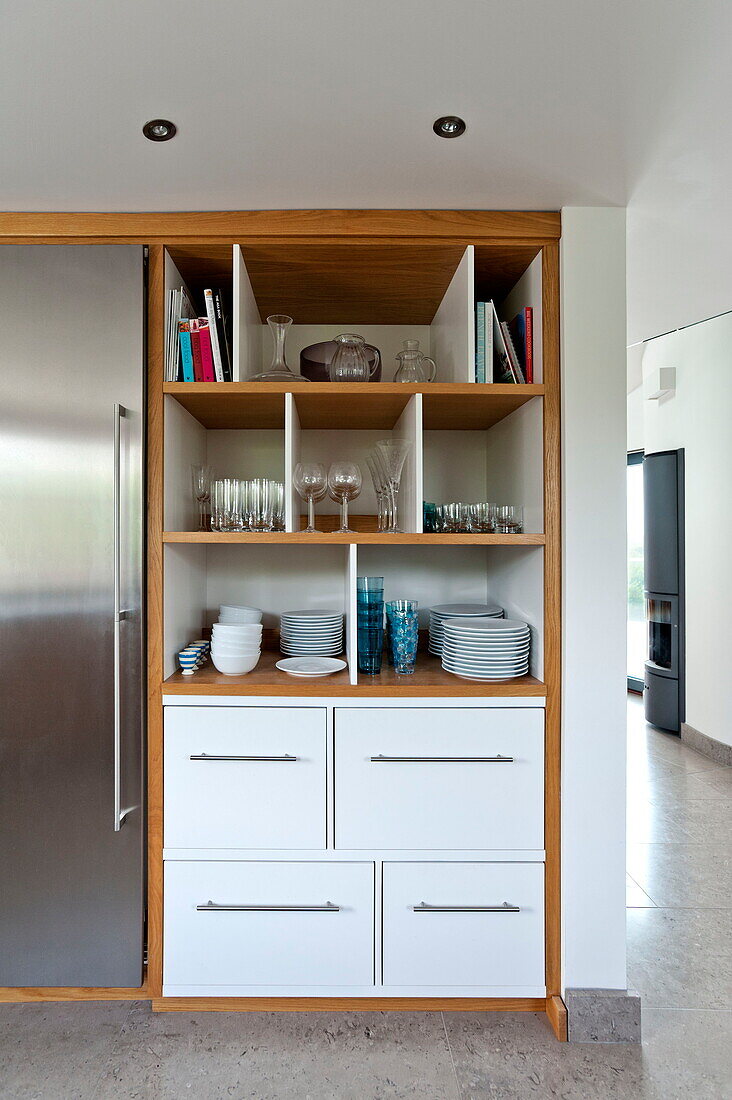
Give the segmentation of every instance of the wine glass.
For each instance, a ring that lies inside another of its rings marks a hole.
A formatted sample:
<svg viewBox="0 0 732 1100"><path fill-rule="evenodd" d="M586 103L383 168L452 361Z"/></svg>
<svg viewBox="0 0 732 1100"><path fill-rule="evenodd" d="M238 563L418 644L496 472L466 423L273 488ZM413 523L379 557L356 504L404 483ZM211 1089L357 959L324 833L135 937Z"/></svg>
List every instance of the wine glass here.
<svg viewBox="0 0 732 1100"><path fill-rule="evenodd" d="M208 505L211 498L211 485L212 467L205 465L191 465L193 497L198 506L199 518L199 531L207 530L207 523Z"/></svg>
<svg viewBox="0 0 732 1100"><path fill-rule="evenodd" d="M307 533L316 533L314 504L325 497L328 487L328 478L325 466L321 463L297 463L293 476L293 481L295 488L302 499L308 502L308 526L303 530Z"/></svg>
<svg viewBox="0 0 732 1100"><path fill-rule="evenodd" d="M376 442L376 453L380 459L387 477L390 490L392 507L392 521L387 533L401 533L398 523L398 517L397 500L404 464L411 448L411 442L403 439L391 438Z"/></svg>
<svg viewBox="0 0 732 1100"><path fill-rule="evenodd" d="M362 483L362 477L360 469L356 464L343 461L338 461L331 464L328 474L328 486L331 499L341 504L341 526L336 533L355 533L348 526L348 502L360 494Z"/></svg>

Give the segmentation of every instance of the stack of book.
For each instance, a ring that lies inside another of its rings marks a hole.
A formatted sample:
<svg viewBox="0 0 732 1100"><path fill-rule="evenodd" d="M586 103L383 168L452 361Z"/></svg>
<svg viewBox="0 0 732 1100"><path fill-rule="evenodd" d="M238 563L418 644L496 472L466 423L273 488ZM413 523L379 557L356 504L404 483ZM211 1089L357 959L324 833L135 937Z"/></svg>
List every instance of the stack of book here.
<svg viewBox="0 0 732 1100"><path fill-rule="evenodd" d="M533 381L533 307L524 307L511 321L500 321L493 301L476 303L476 351L474 381L480 383L488 382L509 383L529 383Z"/></svg>
<svg viewBox="0 0 732 1100"><path fill-rule="evenodd" d="M166 382L232 382L231 360L221 290L204 289L205 316L197 317L185 289L181 287L177 290L170 290L168 296L166 346Z"/></svg>

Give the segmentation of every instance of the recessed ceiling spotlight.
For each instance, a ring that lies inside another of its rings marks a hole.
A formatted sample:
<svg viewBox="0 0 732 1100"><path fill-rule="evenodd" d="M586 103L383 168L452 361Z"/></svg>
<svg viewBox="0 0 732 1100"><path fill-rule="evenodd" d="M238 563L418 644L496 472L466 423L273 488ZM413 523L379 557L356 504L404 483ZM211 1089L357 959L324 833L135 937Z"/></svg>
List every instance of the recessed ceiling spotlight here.
<svg viewBox="0 0 732 1100"><path fill-rule="evenodd" d="M145 124L142 131L145 137L154 142L160 142L167 141L173 138L177 131L175 124L168 120L162 119L153 119Z"/></svg>
<svg viewBox="0 0 732 1100"><path fill-rule="evenodd" d="M442 116L435 121L433 125L434 132L439 136L445 138L455 138L461 136L466 130L466 124L464 120L456 116Z"/></svg>

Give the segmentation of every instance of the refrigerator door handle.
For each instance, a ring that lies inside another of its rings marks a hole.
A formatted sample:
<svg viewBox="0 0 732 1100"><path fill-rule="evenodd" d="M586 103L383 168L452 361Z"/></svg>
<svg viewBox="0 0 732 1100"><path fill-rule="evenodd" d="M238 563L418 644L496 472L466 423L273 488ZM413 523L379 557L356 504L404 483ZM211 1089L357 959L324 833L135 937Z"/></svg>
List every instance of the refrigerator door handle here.
<svg viewBox="0 0 732 1100"><path fill-rule="evenodd" d="M114 831L119 832L130 809L122 809L122 761L121 732L122 728L121 645L121 623L126 614L121 607L121 421L128 411L120 404L115 402L114 407L113 539L114 631L114 724Z"/></svg>

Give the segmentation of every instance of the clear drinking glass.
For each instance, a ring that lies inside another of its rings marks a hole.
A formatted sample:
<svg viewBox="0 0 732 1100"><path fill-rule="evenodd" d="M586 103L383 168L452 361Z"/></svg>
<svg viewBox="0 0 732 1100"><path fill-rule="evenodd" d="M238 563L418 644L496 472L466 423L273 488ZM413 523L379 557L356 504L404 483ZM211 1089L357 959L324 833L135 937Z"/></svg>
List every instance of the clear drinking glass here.
<svg viewBox="0 0 732 1100"><path fill-rule="evenodd" d="M523 510L522 506L510 505L502 505L497 507L495 526L496 533L514 534L521 533L523 529Z"/></svg>
<svg viewBox="0 0 732 1100"><path fill-rule="evenodd" d="M362 477L360 469L356 464L339 460L331 465L328 474L328 488L331 499L341 504L341 526L336 533L355 533L348 527L348 502L359 495L362 487Z"/></svg>
<svg viewBox="0 0 732 1100"><path fill-rule="evenodd" d="M284 484L280 482L273 482L273 518L275 531L285 531L285 507Z"/></svg>
<svg viewBox="0 0 732 1100"><path fill-rule="evenodd" d="M300 497L308 503L308 526L303 530L307 533L318 533L314 523L315 515L314 504L325 498L328 488L328 477L324 463L298 463L295 468L293 476L293 483Z"/></svg>
<svg viewBox="0 0 732 1100"><path fill-rule="evenodd" d="M212 487L212 504L211 525L212 529L224 532L236 532L244 529L241 507L240 481L228 478L214 481Z"/></svg>
<svg viewBox="0 0 732 1100"><path fill-rule="evenodd" d="M208 529L209 506L211 497L211 486L212 468L207 465L191 465L193 497L198 507L199 519L198 531L204 531Z"/></svg>
<svg viewBox="0 0 732 1100"><path fill-rule="evenodd" d="M249 503L251 520L250 525L252 531L272 531L274 527L274 500L275 496L274 489L275 483L267 479L260 478L251 480L249 484L251 494Z"/></svg>
<svg viewBox="0 0 732 1100"><path fill-rule="evenodd" d="M388 483L391 500L391 522L387 533L402 533L398 523L398 511L397 500L401 478L405 462L411 448L411 443L406 440L391 438L376 442L376 453L381 459Z"/></svg>
<svg viewBox="0 0 732 1100"><path fill-rule="evenodd" d="M292 318L286 315L272 315L266 318L274 340L273 357L269 369L253 377L252 381L294 382L305 383L309 381L290 369L285 359L285 342L288 329L293 322Z"/></svg>

